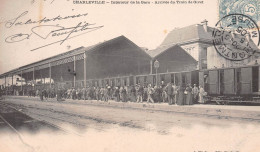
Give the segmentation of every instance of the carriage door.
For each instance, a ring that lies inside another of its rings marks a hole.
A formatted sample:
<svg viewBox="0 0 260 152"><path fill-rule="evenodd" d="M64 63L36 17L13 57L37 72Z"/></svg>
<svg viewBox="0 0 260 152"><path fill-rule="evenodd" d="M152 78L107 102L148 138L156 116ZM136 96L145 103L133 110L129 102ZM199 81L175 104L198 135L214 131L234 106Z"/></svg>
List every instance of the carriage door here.
<svg viewBox="0 0 260 152"><path fill-rule="evenodd" d="M218 70L211 70L213 71L209 71L208 87L209 91L208 89L209 94L217 94L219 93L218 89L219 91L218 87L219 87L218 83L219 81L219 77Z"/></svg>
<svg viewBox="0 0 260 152"><path fill-rule="evenodd" d="M252 83L251 85L252 79L252 68L241 68L241 72L237 71L237 79L238 85L237 83L238 87L236 88L238 88L237 92L241 94L250 94L252 89ZM239 76L240 74L240 77ZM240 79L240 82L239 80Z"/></svg>
<svg viewBox="0 0 260 152"><path fill-rule="evenodd" d="M193 86L195 83L198 87L199 79L199 75L198 71L192 71L191 74L191 85Z"/></svg>
<svg viewBox="0 0 260 152"><path fill-rule="evenodd" d="M234 69L225 69L224 72L224 94L235 94L235 88L234 79L235 81Z"/></svg>
<svg viewBox="0 0 260 152"><path fill-rule="evenodd" d="M259 67L258 66L256 67L252 67L252 82L253 80L252 88L253 93L254 92L258 92L259 88L258 86L259 82Z"/></svg>

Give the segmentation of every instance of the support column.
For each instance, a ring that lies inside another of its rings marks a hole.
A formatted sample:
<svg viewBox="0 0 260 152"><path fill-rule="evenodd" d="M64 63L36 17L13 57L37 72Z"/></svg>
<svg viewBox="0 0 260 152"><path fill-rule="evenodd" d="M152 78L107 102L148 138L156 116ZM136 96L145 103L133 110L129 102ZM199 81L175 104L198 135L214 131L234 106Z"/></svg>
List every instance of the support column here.
<svg viewBox="0 0 260 152"><path fill-rule="evenodd" d="M176 73L174 73L174 84L177 85L176 82Z"/></svg>
<svg viewBox="0 0 260 152"><path fill-rule="evenodd" d="M51 82L52 78L51 80L51 63L49 63L49 71L50 83L50 89L52 85Z"/></svg>
<svg viewBox="0 0 260 152"><path fill-rule="evenodd" d="M85 51L84 54L84 71L83 69L84 73L84 86L86 89L86 60L87 56Z"/></svg>
<svg viewBox="0 0 260 152"><path fill-rule="evenodd" d="M23 77L22 79L23 72L21 70L21 86L22 96L24 96L23 85Z"/></svg>
<svg viewBox="0 0 260 152"><path fill-rule="evenodd" d="M22 89L23 91L23 87L22 74L23 74L21 70L21 90L23 93Z"/></svg>
<svg viewBox="0 0 260 152"><path fill-rule="evenodd" d="M153 60L150 60L150 74L152 74L153 70Z"/></svg>
<svg viewBox="0 0 260 152"><path fill-rule="evenodd" d="M14 94L13 89L14 91L13 87L14 89L13 84L13 73L12 75L12 79L11 83L12 81L11 88L11 95L14 95L13 92Z"/></svg>
<svg viewBox="0 0 260 152"><path fill-rule="evenodd" d="M13 73L12 75L12 87L13 85Z"/></svg>
<svg viewBox="0 0 260 152"><path fill-rule="evenodd" d="M6 75L5 77L5 89L6 87Z"/></svg>
<svg viewBox="0 0 260 152"><path fill-rule="evenodd" d="M76 56L74 55L73 59L74 57L74 72L73 70L74 74L73 72L74 78L74 82L73 80L74 84L74 89L76 86L76 74L75 76L76 70Z"/></svg>
<svg viewBox="0 0 260 152"><path fill-rule="evenodd" d="M5 78L5 95L7 95L6 82L6 75Z"/></svg>
<svg viewBox="0 0 260 152"><path fill-rule="evenodd" d="M35 67L33 67L33 90L35 90Z"/></svg>

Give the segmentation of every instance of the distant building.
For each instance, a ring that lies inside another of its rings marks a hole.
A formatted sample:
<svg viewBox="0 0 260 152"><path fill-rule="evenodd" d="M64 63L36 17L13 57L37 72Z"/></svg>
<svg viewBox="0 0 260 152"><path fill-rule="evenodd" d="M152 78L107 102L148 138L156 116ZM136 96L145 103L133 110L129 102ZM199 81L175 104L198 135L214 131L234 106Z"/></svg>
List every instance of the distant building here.
<svg viewBox="0 0 260 152"><path fill-rule="evenodd" d="M198 63L197 68L200 69L204 69L221 68L222 66L226 67L237 66L245 65L254 63L256 59L258 59L259 54L257 53L256 53L252 56L244 60L239 61L235 61L229 60L220 55L216 50L213 44L213 40L212 33L214 29L214 28L210 27L207 25L207 21L203 21L203 23L201 24L196 24L181 28L177 28L172 30L166 37L163 41L158 48L159 49L166 47L168 47L174 45L178 45L180 46L195 59ZM248 40L251 45L258 49L257 47L252 41Z"/></svg>

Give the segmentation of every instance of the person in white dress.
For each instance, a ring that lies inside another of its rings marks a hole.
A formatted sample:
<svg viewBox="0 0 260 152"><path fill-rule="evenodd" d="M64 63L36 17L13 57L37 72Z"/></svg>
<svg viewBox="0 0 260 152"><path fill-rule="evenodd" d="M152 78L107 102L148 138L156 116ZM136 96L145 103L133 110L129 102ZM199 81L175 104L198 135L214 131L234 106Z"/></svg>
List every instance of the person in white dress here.
<svg viewBox="0 0 260 152"><path fill-rule="evenodd" d="M199 86L199 101L197 102L201 103L205 103L204 96L205 96L205 92L202 86Z"/></svg>

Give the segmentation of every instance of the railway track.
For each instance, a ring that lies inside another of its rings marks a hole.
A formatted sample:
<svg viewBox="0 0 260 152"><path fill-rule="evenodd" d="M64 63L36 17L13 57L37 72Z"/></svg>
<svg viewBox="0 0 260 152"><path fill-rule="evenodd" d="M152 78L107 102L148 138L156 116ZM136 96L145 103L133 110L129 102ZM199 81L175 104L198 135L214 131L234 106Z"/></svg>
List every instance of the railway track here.
<svg viewBox="0 0 260 152"><path fill-rule="evenodd" d="M58 132L56 131L66 134L75 134L79 136L81 136L79 134L69 131L59 126L49 122L42 119L41 120L37 118L33 118L29 116L25 113L11 105L6 103L0 102L0 117L3 122L13 130L13 132L14 132L19 135L20 139L22 137L22 133L21 135L20 130L27 130L35 132L39 131L42 129L49 129L47 130Z"/></svg>
<svg viewBox="0 0 260 152"><path fill-rule="evenodd" d="M85 124L80 123L78 122L68 120L70 119L65 119L68 117L75 117L88 120L94 121L98 123L113 124L117 124L120 126L126 126L139 129L146 130L146 129L140 126L134 124L130 124L127 122L123 122L121 123L110 120L103 119L79 114L71 113L68 112L55 110L47 108L34 107L22 105L18 105L14 104L13 106L15 106L19 109L23 109L26 110L26 113L39 116L40 118L44 117L52 119L56 121L61 121L67 123L69 123L75 126L83 127L87 127L87 125ZM55 115L59 114L63 115L64 118L60 117L55 117L51 115ZM42 111L40 112L35 112L37 110ZM25 109L32 109L31 111L27 110ZM44 112L49 114L43 114ZM32 112L33 110L34 112Z"/></svg>
<svg viewBox="0 0 260 152"><path fill-rule="evenodd" d="M22 144L23 142L23 145L27 146L25 147L29 149L29 151L34 151L34 148L25 141L23 135L14 127L0 114L0 119L2 123L0 124L2 124L1 127L5 126L4 125L10 129L13 133L15 133L21 142Z"/></svg>
<svg viewBox="0 0 260 152"><path fill-rule="evenodd" d="M203 117L219 119L235 120L250 121L250 122L255 121L260 122L260 118L258 117L254 118L250 117L251 118L245 117L227 116L221 116L221 115L202 113L204 114L199 113L187 112L177 111L165 110L159 109L147 108L144 110L154 112L161 112L178 114L191 116L194 117ZM26 109L27 108L31 108L40 110L45 111L59 113L64 115L77 117L85 119L92 120L109 124L117 124L117 122L102 119L98 118L91 117L79 114L66 112L67 111L61 111L57 110L53 111L53 109L43 108L27 106L23 105L19 105ZM98 106L112 108L126 109L135 110L140 110L140 108L128 107L120 107L109 105L95 105L88 103L80 104L81 105L85 105ZM37 115L43 116L51 118L65 122L82 126L86 126L83 124L73 122L71 122L68 120L67 119L55 118L49 115L45 115L34 113ZM139 126L135 126L133 127L138 128L143 129L143 128ZM69 103L65 103L63 104L67 104ZM120 122L119 125L121 125ZM123 124L122 124L123 126L125 125Z"/></svg>

